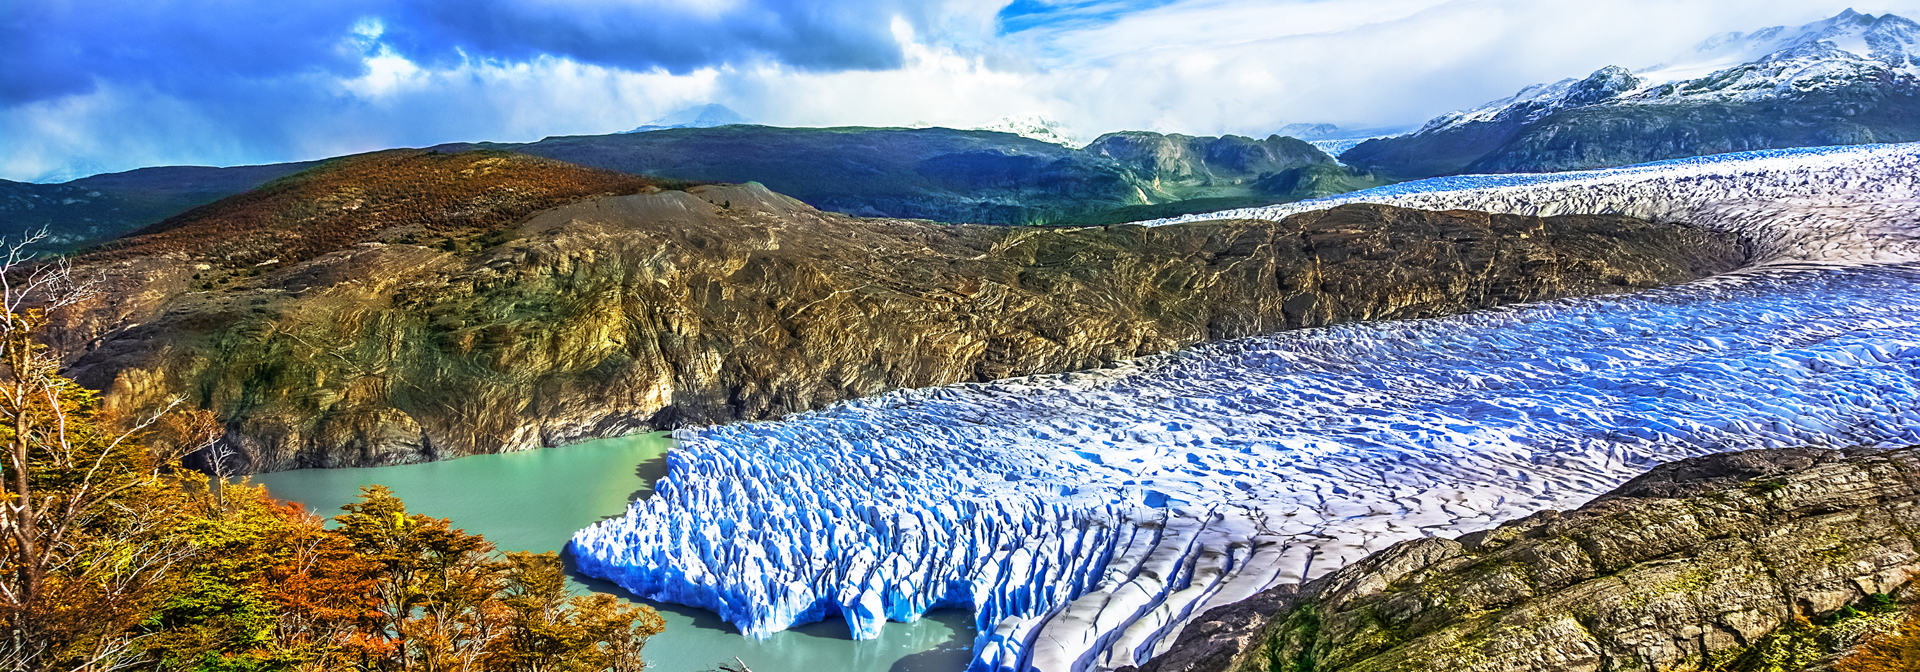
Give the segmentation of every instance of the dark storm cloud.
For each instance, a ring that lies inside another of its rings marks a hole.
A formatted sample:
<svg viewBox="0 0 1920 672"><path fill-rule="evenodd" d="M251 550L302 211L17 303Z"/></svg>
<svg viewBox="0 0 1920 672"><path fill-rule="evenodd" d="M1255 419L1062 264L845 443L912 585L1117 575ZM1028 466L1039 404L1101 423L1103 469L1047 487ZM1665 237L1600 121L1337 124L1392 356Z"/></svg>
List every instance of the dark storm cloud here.
<svg viewBox="0 0 1920 672"><path fill-rule="evenodd" d="M654 2L541 2L525 0L479 0L457 3L426 0L395 4L386 38L403 56L420 63L440 64L460 53L520 61L543 54L564 56L580 62L641 71L662 68L675 73L751 58L767 58L804 70L883 69L899 66L902 55L889 27L895 15L913 19L920 3L880 1L792 1L721 3L709 10L694 3Z"/></svg>
<svg viewBox="0 0 1920 672"><path fill-rule="evenodd" d="M902 0L751 0L740 2L543 2L536 0L328 0L320 2L263 2L256 0L13 0L0 5L0 105L9 106L90 91L100 82L141 85L190 98L219 97L223 88L236 82L315 73L350 78L365 73L364 59L371 44L355 35L355 26L382 26L381 42L401 56L420 64L443 65L475 58L515 62L548 55L585 63L638 71L661 69L676 73L725 64L769 61L808 71L880 69L898 66L903 56L890 28L893 18L923 19L923 4Z"/></svg>
<svg viewBox="0 0 1920 672"><path fill-rule="evenodd" d="M354 72L361 68L360 55L342 42L360 13L361 3L348 1L311 3L197 2L146 0L97 2L48 0L19 0L0 4L0 83L0 102L10 105L91 91L99 80L148 83L167 89L216 89L229 80L271 77L294 71Z"/></svg>

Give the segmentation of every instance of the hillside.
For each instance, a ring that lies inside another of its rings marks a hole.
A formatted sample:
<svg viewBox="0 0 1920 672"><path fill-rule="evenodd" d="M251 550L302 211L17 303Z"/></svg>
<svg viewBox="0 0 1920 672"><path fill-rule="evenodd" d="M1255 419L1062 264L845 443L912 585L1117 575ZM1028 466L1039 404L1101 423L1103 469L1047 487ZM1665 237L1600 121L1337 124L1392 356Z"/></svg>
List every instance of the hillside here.
<svg viewBox="0 0 1920 672"><path fill-rule="evenodd" d="M1298 140L1169 136L1141 131L1107 135L1083 150L1003 132L938 128L784 128L732 124L714 128L685 128L603 136L561 136L527 144L448 145L439 149L503 149L628 173L717 182L758 182L821 209L848 214L959 222L1006 224L1083 223L1086 217L1134 206L1169 204L1192 198L1238 197L1248 204L1284 202L1308 197L1307 192L1262 190L1253 182L1293 168L1336 169L1330 156Z"/></svg>
<svg viewBox="0 0 1920 672"><path fill-rule="evenodd" d="M1446 314L1513 301L1629 290L1699 277L1744 263L1744 247L1724 238L1618 217L1537 218L1425 212L1363 206L1276 222L1233 221L1153 228L1038 229L853 218L820 211L756 185L661 190L636 178L493 152L442 154L386 152L321 166L252 194L222 201L75 260L82 273L105 275L103 299L57 316L58 341L76 355L70 373L124 408L147 408L179 395L218 412L250 470L385 464L550 445L641 429L770 417L888 390L1069 370L1218 339L1301 326Z"/></svg>
<svg viewBox="0 0 1920 672"><path fill-rule="evenodd" d="M668 182L496 151L449 154L435 151L395 150L343 158L161 221L80 253L79 263L184 252L219 269L254 269L303 261L373 238L439 242L496 231L530 213L588 197L642 192Z"/></svg>
<svg viewBox="0 0 1920 672"><path fill-rule="evenodd" d="M260 275L295 266L336 251L390 240L458 255L474 246L497 243L507 227L535 211L595 196L641 193L679 184L575 166L540 158L496 152L449 154L417 150L395 150L332 160L248 192L188 211L121 238L77 252L68 259L77 269L102 275L99 300L61 314L51 336L64 352L76 353L91 349L102 335L148 322L184 303L219 295ZM381 277L342 278L338 281L383 282Z"/></svg>
<svg viewBox="0 0 1920 672"><path fill-rule="evenodd" d="M1920 66L1915 66L1920 25L1895 15L1870 16L1848 11L1830 19L1794 29L1777 28L1747 36L1726 36L1703 44L1689 57L1701 63L1680 62L1634 72L1610 65L1585 78L1529 87L1511 97L1437 118L1412 134L1363 142L1340 155L1351 166L1401 179L1468 173L1543 172L1611 167L1673 158L1776 148L1920 141Z"/></svg>
<svg viewBox="0 0 1920 672"><path fill-rule="evenodd" d="M816 129L731 125L708 129L705 116L693 116L691 122L602 136L567 136L523 144L478 143L440 146L432 151L456 152L477 149L519 152L597 168L662 179L728 182L758 181L823 209L858 215L1004 224L1085 224L1139 220L1140 205L1161 207L1148 212L1200 212L1208 208L1281 203L1380 184L1381 180L1336 166L1330 156L1292 139L1200 138L1133 132L1103 136L1101 151L1088 151L1002 132L981 130L857 128ZM14 237L46 227L51 235L37 250L62 252L124 235L202 205L247 191L321 163L306 162L225 168L174 166L98 175L61 184L34 184L0 181L0 235ZM1169 162L1145 159L1150 152L1114 152L1115 137L1148 144L1181 144L1186 154ZM1312 186L1300 186L1302 174L1320 181Z"/></svg>
<svg viewBox="0 0 1920 672"><path fill-rule="evenodd" d="M97 175L58 184L34 184L0 180L0 235L16 241L21 235L45 229L49 236L38 249L61 252L84 242L112 238L176 215L190 208L256 188L272 180L309 168L318 162L294 163L224 168L184 166L145 168L119 173Z"/></svg>

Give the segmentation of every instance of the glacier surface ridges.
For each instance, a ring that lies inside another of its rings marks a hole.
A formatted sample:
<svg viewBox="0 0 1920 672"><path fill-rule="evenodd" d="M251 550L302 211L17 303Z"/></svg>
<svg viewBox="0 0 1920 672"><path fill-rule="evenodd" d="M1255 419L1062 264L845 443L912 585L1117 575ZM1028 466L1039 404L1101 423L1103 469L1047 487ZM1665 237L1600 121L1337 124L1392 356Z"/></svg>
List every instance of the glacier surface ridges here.
<svg viewBox="0 0 1920 672"><path fill-rule="evenodd" d="M872 637L886 620L911 621L929 609L967 605L978 617L975 670L1088 670L1135 664L1165 649L1190 617L1277 584L1311 579L1400 540L1481 529L1541 509L1574 506L1660 462L1708 452L1792 445L1907 445L1920 437L1920 254L1911 213L1919 150L1898 146L1758 153L1576 174L1432 180L1310 203L1213 215L1269 218L1346 201L1531 213L1621 212L1739 231L1760 242L1764 266L1726 276L1633 295L1545 302L1440 319L1312 329L1219 343L1094 371L885 394L774 422L683 430L655 495L618 517L576 533L570 547L581 569L647 597L709 608L753 636L840 615L856 637Z"/></svg>

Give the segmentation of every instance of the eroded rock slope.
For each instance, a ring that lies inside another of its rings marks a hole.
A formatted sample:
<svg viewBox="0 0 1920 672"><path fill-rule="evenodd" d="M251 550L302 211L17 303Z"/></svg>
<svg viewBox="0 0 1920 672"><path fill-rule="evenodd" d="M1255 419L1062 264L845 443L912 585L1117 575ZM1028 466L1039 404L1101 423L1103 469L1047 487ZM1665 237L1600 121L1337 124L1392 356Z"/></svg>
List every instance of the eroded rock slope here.
<svg viewBox="0 0 1920 672"><path fill-rule="evenodd" d="M1647 288L1722 272L1743 264L1748 253L1737 237L1613 216L1530 217L1424 212L1361 204L1279 221L1229 221L1155 228L1034 229L860 219L822 212L754 185L595 196L516 221L507 216L527 201L511 184L437 202L451 214L424 225L366 226L353 208L379 210L362 184L340 184L335 194L247 205L268 226L220 228L196 244L148 245L139 237L82 260L85 271L105 273L111 299L68 315L58 337L82 354L70 368L78 380L133 408L151 408L180 395L221 415L244 470L386 464L550 445L643 429L772 417L884 391L1079 369L1222 338L1361 320L1430 317L1507 303ZM452 167L424 182L456 186L478 174L464 154L419 154L416 159ZM183 236L193 223L175 222L152 237ZM644 190L609 177L609 189ZM323 215L339 225L300 225Z"/></svg>

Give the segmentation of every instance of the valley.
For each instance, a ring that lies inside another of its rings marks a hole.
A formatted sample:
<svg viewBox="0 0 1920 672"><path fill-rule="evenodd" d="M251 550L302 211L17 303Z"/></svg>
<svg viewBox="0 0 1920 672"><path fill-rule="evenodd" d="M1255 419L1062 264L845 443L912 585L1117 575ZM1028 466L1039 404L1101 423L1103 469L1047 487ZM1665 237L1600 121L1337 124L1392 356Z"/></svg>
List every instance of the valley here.
<svg viewBox="0 0 1920 672"><path fill-rule="evenodd" d="M1169 650L1191 618L1277 586L1313 580L1401 541L1485 529L1537 511L1575 507L1661 462L1722 451L1816 445L1889 449L1915 443L1915 289L1914 147L1904 145L1755 153L1614 171L1423 182L1290 207L1219 213L1222 222L1262 216L1279 219L1359 201L1531 212L1623 212L1656 218L1677 217L1752 237L1756 266L1717 277L1628 295L1548 301L1429 320L1331 326L1226 341L1092 371L888 394L767 423L686 429L659 497L577 534L571 546L583 569L647 596L705 606L756 636L837 614L861 637L928 609L969 603L980 620L973 669L1122 669Z"/></svg>
<svg viewBox="0 0 1920 672"><path fill-rule="evenodd" d="M1920 22L1799 3L1486 3L1015 2L955 8L793 3L330 6L228 6L202 13L119 6L111 31L29 0L0 45L23 66L0 74L0 238L17 243L0 282L0 669L22 672L349 670L775 672L1902 672L1920 665Z"/></svg>

